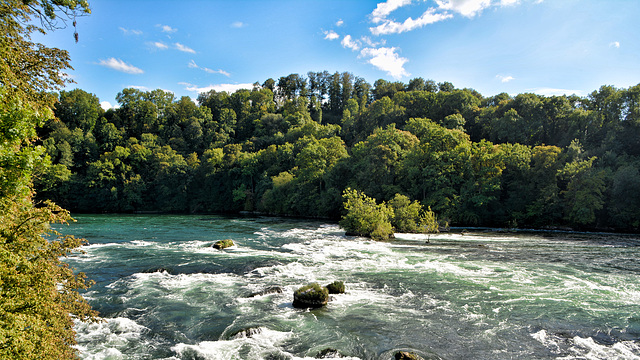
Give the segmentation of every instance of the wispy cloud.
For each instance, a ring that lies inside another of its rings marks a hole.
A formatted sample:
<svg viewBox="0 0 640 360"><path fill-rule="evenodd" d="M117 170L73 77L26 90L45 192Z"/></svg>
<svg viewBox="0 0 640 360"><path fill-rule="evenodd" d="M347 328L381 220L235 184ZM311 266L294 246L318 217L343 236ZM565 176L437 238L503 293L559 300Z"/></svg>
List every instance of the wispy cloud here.
<svg viewBox="0 0 640 360"><path fill-rule="evenodd" d="M387 16L392 12L397 9L406 5L410 4L413 0L388 0L384 2L377 4L376 9L374 9L371 15L372 22L377 23L385 21Z"/></svg>
<svg viewBox="0 0 640 360"><path fill-rule="evenodd" d="M184 82L180 82L179 85L185 86L185 90L198 93L207 92L211 90L216 90L214 91L220 92L224 91L225 92L232 93L238 90L243 89L252 89L254 85L250 83L238 84L221 84L211 85L200 87L199 86Z"/></svg>
<svg viewBox="0 0 640 360"><path fill-rule="evenodd" d="M394 47L382 47L380 48L365 48L360 52L360 56L368 58L367 62L379 69L386 72L395 79L399 79L406 76L411 76L404 68L404 64L409 60L399 56L396 52L398 49Z"/></svg>
<svg viewBox="0 0 640 360"><path fill-rule="evenodd" d="M174 45L177 50L184 52L195 54L196 52L196 51L182 44L176 42Z"/></svg>
<svg viewBox="0 0 640 360"><path fill-rule="evenodd" d="M366 44L370 47L376 47L387 44L385 39L381 39L378 41L373 41L370 37L366 36L362 36L364 37L361 37L361 41Z"/></svg>
<svg viewBox="0 0 640 360"><path fill-rule="evenodd" d="M401 23L390 20L386 20L380 25L370 28L371 33L375 35L392 34L400 33L413 30L417 28L451 18L453 15L446 13L437 13L435 8L431 8L426 11L418 18L414 20L411 16Z"/></svg>
<svg viewBox="0 0 640 360"><path fill-rule="evenodd" d="M441 10L450 10L458 13L466 17L473 17L478 14L483 10L491 5L492 1L490 0L435 0Z"/></svg>
<svg viewBox="0 0 640 360"><path fill-rule="evenodd" d="M352 39L351 35L346 35L341 42L342 46L346 48L348 48L354 51L356 51L360 49L360 45L355 41Z"/></svg>
<svg viewBox="0 0 640 360"><path fill-rule="evenodd" d="M131 35L129 34L136 35L140 35L144 33L140 30L130 29L128 29L121 27L118 28L126 35Z"/></svg>
<svg viewBox="0 0 640 360"><path fill-rule="evenodd" d="M511 81L515 79L514 77L510 76L496 75L496 76L502 83L506 83Z"/></svg>
<svg viewBox="0 0 640 360"><path fill-rule="evenodd" d="M324 39L331 40L335 40L339 38L340 37L337 33L332 30L328 31L324 31L325 37Z"/></svg>
<svg viewBox="0 0 640 360"><path fill-rule="evenodd" d="M199 69L208 73L215 74L221 74L226 76L229 77L231 76L230 73L220 69L218 70L214 70L206 67L202 67L196 64L194 60L191 60L188 66L190 68L194 68Z"/></svg>
<svg viewBox="0 0 640 360"><path fill-rule="evenodd" d="M143 70L132 65L128 64L123 61L119 59L113 58L108 59L99 61L98 65L104 66L112 69L118 71L131 74L141 74L145 72Z"/></svg>
<svg viewBox="0 0 640 360"><path fill-rule="evenodd" d="M174 28L168 25L163 25L159 24L156 26L160 27L162 32L168 33L172 33L177 32L178 29Z"/></svg>
<svg viewBox="0 0 640 360"><path fill-rule="evenodd" d="M611 47L618 48L620 48L620 42L616 41L612 42L608 45Z"/></svg>
<svg viewBox="0 0 640 360"><path fill-rule="evenodd" d="M336 26L340 27L341 26L344 24L344 21L341 19L336 22Z"/></svg>
<svg viewBox="0 0 640 360"><path fill-rule="evenodd" d="M240 21L236 21L231 24L232 29L233 28L241 28L246 26L246 24Z"/></svg>
<svg viewBox="0 0 640 360"><path fill-rule="evenodd" d="M161 50L165 50L169 48L169 46L161 42L152 42L151 45L156 48Z"/></svg>
<svg viewBox="0 0 640 360"><path fill-rule="evenodd" d="M131 88L145 92L152 90L149 87L140 85L130 85L126 87L129 88Z"/></svg>

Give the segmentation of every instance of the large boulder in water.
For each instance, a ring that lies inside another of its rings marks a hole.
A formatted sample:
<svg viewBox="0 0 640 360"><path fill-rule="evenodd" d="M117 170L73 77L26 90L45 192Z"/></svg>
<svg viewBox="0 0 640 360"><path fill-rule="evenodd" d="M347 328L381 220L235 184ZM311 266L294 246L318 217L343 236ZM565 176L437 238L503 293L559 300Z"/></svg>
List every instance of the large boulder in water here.
<svg viewBox="0 0 640 360"><path fill-rule="evenodd" d="M220 240L213 244L213 247L220 250L230 247L235 245L233 241L230 239L226 239L224 240Z"/></svg>
<svg viewBox="0 0 640 360"><path fill-rule="evenodd" d="M323 306L327 304L329 299L329 292L326 287L322 287L316 283L312 283L298 289L294 293L293 307L300 308L318 308Z"/></svg>
<svg viewBox="0 0 640 360"><path fill-rule="evenodd" d="M424 360L422 357L412 352L411 352L400 351L395 354L395 360Z"/></svg>
<svg viewBox="0 0 640 360"><path fill-rule="evenodd" d="M335 281L333 283L326 285L327 290L328 288L329 294L344 294L345 292L345 287L344 282L340 281Z"/></svg>

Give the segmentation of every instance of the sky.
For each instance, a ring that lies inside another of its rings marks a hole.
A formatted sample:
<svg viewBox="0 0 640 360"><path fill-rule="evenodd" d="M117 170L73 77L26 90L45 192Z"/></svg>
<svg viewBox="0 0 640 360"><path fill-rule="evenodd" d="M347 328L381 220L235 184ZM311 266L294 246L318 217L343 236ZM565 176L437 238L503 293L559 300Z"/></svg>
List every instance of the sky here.
<svg viewBox="0 0 640 360"><path fill-rule="evenodd" d="M132 87L145 91L157 89L173 92L177 98L188 96L195 99L199 92L211 90L232 92L240 88L251 88L253 83L296 73L304 76L310 71L349 72L372 83L379 79L407 82L414 78L453 83L456 88L473 88L486 97L505 92L513 95L529 92L547 96L565 94L585 96L605 84L625 89L640 83L640 0L389 0L385 1L345 0L180 0L90 0L92 15L77 18L78 44L74 39L72 26L43 36L34 35L33 40L69 51L74 69L68 72L74 82L67 89L79 88L98 96L104 108L117 106L116 96L122 89Z"/></svg>

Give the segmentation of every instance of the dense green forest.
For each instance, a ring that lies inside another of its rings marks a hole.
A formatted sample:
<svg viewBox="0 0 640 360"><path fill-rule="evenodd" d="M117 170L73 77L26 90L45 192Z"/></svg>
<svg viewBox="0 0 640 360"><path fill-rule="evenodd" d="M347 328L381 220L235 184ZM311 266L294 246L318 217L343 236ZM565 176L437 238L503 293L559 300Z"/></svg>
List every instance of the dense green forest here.
<svg viewBox="0 0 640 360"><path fill-rule="evenodd" d="M378 80L372 85L350 73L330 73L326 71L284 76L232 93L211 91L199 94L197 101L160 90L144 92L129 87L117 95L118 108L102 111L98 97L79 89L60 92L54 118L39 130L40 140L53 165L42 169L36 183L40 199L51 199L63 207L78 212L228 212L251 211L279 215L339 218L343 209L342 194L345 188L357 189L381 202L402 194L435 212L440 220L461 226L492 226L533 227L568 226L581 229L611 229L635 231L640 225L640 84L625 90L606 85L586 96L542 96L526 92L512 97L505 93L486 98L473 89L459 89L450 84L415 78L407 83Z"/></svg>

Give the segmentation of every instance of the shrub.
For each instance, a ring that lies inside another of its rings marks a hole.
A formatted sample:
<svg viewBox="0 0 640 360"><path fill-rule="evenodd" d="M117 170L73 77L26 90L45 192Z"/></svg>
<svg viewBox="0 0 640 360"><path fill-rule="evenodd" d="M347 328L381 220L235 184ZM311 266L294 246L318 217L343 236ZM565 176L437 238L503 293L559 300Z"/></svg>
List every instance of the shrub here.
<svg viewBox="0 0 640 360"><path fill-rule="evenodd" d="M343 197L345 201L343 205L347 212L341 219L340 224L345 230L348 235L354 235L370 237L376 240L385 240L393 236L393 228L390 221L393 215L393 211L385 204L377 204L375 199L369 197L360 191L347 188L343 193Z"/></svg>
<svg viewBox="0 0 640 360"><path fill-rule="evenodd" d="M329 294L341 294L345 293L345 287L344 282L340 281L335 281L325 287L328 289Z"/></svg>
<svg viewBox="0 0 640 360"><path fill-rule="evenodd" d="M410 233L433 233L438 232L438 223L435 215L429 208L425 211L422 205L417 201L411 202L407 196L399 194L397 194L389 201L389 205L393 211L393 215L391 222L396 231Z"/></svg>

